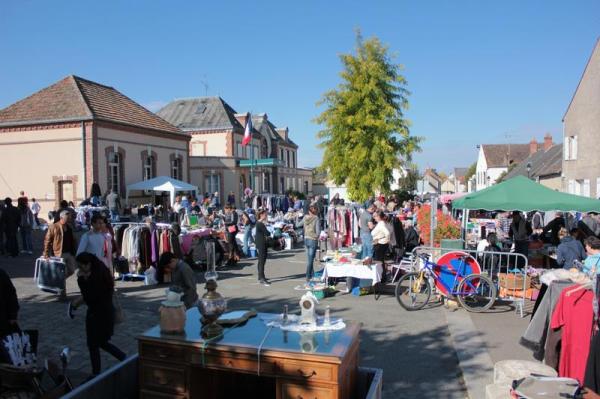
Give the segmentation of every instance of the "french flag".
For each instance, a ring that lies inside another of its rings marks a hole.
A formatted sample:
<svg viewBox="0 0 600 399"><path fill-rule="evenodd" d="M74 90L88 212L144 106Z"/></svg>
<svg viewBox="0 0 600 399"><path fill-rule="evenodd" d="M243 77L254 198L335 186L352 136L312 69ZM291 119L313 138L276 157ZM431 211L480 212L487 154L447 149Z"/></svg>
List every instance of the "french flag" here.
<svg viewBox="0 0 600 399"><path fill-rule="evenodd" d="M252 127L251 114L248 114L247 122L245 128L244 137L242 143L243 147L249 144L251 140L252 136Z"/></svg>

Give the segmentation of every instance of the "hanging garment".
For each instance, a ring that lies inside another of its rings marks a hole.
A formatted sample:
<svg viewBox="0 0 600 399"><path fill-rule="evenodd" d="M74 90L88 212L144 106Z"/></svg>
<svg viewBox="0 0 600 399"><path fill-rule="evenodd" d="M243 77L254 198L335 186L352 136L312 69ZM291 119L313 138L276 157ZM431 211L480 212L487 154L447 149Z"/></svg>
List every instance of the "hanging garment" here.
<svg viewBox="0 0 600 399"><path fill-rule="evenodd" d="M563 290L552 315L551 323L550 327L554 329L562 328L562 341L559 368L559 376L573 378L578 380L581 385L584 381L585 371L592 333L593 315L592 303L594 295L591 290L582 289L578 286Z"/></svg>
<svg viewBox="0 0 600 399"><path fill-rule="evenodd" d="M545 355L548 333L553 312L560 297L562 292L566 289L573 286L573 282L569 281L555 281L550 284L536 312L520 340L521 345L533 351L533 357L540 361L544 359Z"/></svg>

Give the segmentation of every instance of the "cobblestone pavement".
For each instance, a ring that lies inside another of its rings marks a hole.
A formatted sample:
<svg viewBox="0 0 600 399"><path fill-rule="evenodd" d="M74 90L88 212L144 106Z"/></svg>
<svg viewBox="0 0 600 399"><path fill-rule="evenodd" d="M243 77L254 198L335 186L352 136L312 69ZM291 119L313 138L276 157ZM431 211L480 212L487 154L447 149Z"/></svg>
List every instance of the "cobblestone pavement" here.
<svg viewBox="0 0 600 399"><path fill-rule="evenodd" d="M330 305L332 314L363 323L361 334L360 365L384 369L384 398L465 398L466 394L461 379L457 360L442 308L437 305L418 312L407 312L401 309L392 295L384 295L376 302L372 295L356 297L339 293L320 302ZM21 306L19 321L22 328L40 330L39 354L41 359L58 354L63 346L70 346L74 355L70 367L70 374L76 383L89 376L90 367L85 338L85 308L78 309L75 320L69 319L66 313L66 303L58 301L55 295L39 291L32 279L35 259L41 252L42 233L35 231L34 236L34 255L22 255L17 258L0 257L0 266L10 274L17 289ZM253 307L262 312L280 312L284 304L289 304L290 311L297 311L301 291L294 289L304 281L305 257L302 249L271 253L266 266L266 275L273 283L269 288L258 284L255 260L242 261L237 266L221 270L219 276L219 292L229 299L229 308L244 308ZM116 326L112 342L129 354L137 352L136 336L158 323L158 308L166 287L145 287L142 282L117 282L117 288L122 294L122 304L125 314L125 322ZM75 278L71 277L66 283L70 299L79 294ZM115 364L115 360L102 352L103 369ZM204 281L201 273L198 273L198 292L202 294Z"/></svg>

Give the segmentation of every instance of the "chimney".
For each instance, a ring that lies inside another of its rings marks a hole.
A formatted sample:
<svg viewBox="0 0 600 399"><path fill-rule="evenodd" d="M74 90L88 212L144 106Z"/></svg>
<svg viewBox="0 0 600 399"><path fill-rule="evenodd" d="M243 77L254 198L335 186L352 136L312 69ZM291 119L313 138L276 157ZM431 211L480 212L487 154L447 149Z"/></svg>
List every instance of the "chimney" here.
<svg viewBox="0 0 600 399"><path fill-rule="evenodd" d="M288 133L289 131L287 127L283 127L285 128L277 128L276 130L279 135L286 141L288 140Z"/></svg>
<svg viewBox="0 0 600 399"><path fill-rule="evenodd" d="M245 128L247 119L248 117L248 113L238 114L237 112L234 116L239 123Z"/></svg>
<svg viewBox="0 0 600 399"><path fill-rule="evenodd" d="M535 138L533 138L529 144L529 154L531 155L537 152L538 148L538 144Z"/></svg>
<svg viewBox="0 0 600 399"><path fill-rule="evenodd" d="M543 147L544 151L546 151L548 150L554 145L552 135L549 133L547 133L544 137L544 142Z"/></svg>

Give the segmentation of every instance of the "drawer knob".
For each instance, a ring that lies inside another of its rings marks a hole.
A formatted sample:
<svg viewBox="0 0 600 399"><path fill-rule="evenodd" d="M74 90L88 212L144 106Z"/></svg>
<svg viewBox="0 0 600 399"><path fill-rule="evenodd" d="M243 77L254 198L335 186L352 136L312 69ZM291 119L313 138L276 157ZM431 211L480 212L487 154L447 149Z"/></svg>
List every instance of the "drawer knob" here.
<svg viewBox="0 0 600 399"><path fill-rule="evenodd" d="M157 376L159 377L156 380L157 384L162 385L168 385L169 383L169 379L166 378L161 376Z"/></svg>
<svg viewBox="0 0 600 399"><path fill-rule="evenodd" d="M304 378L311 378L311 377L316 375L317 374L316 371L313 370L311 373L304 373L302 369L297 369L298 373Z"/></svg>

